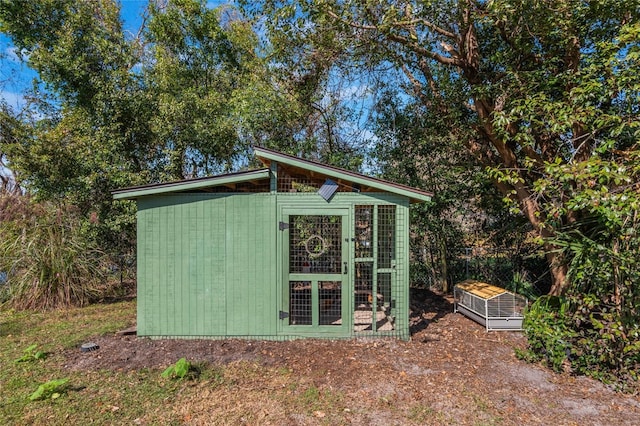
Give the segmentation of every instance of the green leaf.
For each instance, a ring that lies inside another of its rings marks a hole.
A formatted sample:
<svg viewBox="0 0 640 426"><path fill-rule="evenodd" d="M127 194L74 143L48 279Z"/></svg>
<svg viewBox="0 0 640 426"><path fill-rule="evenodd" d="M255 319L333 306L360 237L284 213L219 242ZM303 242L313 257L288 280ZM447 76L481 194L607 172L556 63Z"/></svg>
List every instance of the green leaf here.
<svg viewBox="0 0 640 426"><path fill-rule="evenodd" d="M175 367L175 372L176 376L180 378L184 378L188 373L190 369L191 365L190 364L185 358L182 358L176 362Z"/></svg>
<svg viewBox="0 0 640 426"><path fill-rule="evenodd" d="M53 399L59 398L64 391L69 380L67 377L63 379L57 379L49 381L40 385L37 389L29 398L32 401L34 401L52 398Z"/></svg>
<svg viewBox="0 0 640 426"><path fill-rule="evenodd" d="M174 366L169 366L161 373L161 377L166 378L164 379L170 378L174 371Z"/></svg>

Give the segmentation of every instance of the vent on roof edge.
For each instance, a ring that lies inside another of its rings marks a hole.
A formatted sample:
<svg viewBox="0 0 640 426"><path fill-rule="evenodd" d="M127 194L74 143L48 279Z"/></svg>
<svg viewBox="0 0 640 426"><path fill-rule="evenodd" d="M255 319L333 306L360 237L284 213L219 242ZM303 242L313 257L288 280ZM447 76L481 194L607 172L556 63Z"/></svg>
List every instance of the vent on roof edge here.
<svg viewBox="0 0 640 426"><path fill-rule="evenodd" d="M328 203L338 189L338 184L330 179L326 179L324 183L320 189L318 190L318 194L324 199L325 199Z"/></svg>

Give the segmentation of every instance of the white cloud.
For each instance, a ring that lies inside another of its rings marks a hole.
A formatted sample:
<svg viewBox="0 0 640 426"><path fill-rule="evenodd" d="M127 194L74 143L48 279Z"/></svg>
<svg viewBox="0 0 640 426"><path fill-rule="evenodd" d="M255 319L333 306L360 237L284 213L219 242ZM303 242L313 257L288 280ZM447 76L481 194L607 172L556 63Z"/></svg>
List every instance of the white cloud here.
<svg viewBox="0 0 640 426"><path fill-rule="evenodd" d="M19 61L19 58L16 52L17 48L15 47L9 47L5 48L5 55L7 59L15 62Z"/></svg>

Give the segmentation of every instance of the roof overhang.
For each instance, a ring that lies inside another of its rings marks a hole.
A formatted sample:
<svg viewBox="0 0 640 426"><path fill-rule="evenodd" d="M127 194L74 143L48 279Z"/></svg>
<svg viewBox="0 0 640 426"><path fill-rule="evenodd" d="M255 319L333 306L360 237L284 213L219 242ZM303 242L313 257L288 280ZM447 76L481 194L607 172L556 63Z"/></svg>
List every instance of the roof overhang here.
<svg viewBox="0 0 640 426"><path fill-rule="evenodd" d="M329 177L341 184L347 186L354 186L353 184L367 189L367 192L377 191L393 193L399 195L408 197L411 202L423 202L431 200L433 193L421 190L404 185L395 183L339 168L322 164L312 161L303 159L260 147L254 147L256 157L266 166L270 166L271 162L275 162L296 169L304 170L309 173Z"/></svg>
<svg viewBox="0 0 640 426"><path fill-rule="evenodd" d="M198 190L202 190L211 187L230 184L234 184L242 182L249 182L269 178L269 169L263 169L254 170L209 177L192 179L180 181L131 187L112 191L113 199L120 200L135 199L144 196Z"/></svg>
<svg viewBox="0 0 640 426"><path fill-rule="evenodd" d="M270 168L273 162L287 170L307 175L313 178L331 179L338 185L351 188L355 191L366 192L384 192L406 197L413 203L430 201L433 195L432 193L415 188L368 176L347 170L307 160L264 148L254 147L255 156L267 167L261 169L179 181L138 186L120 189L112 191L112 195L115 200L130 200L145 196L194 191L206 192L208 188L219 186L231 186L244 182L254 182L270 178Z"/></svg>

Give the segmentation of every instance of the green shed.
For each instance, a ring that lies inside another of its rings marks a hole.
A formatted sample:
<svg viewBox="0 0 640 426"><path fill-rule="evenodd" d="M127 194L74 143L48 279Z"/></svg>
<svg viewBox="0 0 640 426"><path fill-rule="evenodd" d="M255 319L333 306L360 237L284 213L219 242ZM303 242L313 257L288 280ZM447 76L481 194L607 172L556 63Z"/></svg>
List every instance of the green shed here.
<svg viewBox="0 0 640 426"><path fill-rule="evenodd" d="M112 192L116 200L136 200L137 207L137 335L159 338L222 338L227 337L273 339L308 337L339 338L361 336L390 336L409 339L409 203L429 201L431 193L291 156L263 148L255 148L255 155L266 166L261 169L218 176L120 189Z"/></svg>

